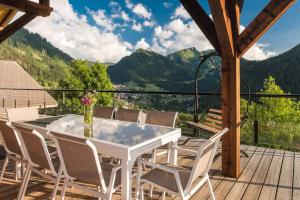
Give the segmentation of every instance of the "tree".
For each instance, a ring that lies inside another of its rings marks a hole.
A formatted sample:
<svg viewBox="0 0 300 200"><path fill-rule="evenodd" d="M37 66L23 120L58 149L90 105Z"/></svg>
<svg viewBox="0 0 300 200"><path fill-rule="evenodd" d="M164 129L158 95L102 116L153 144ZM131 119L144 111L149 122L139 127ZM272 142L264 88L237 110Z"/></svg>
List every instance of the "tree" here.
<svg viewBox="0 0 300 200"><path fill-rule="evenodd" d="M263 97L259 99L258 104L252 103L249 108L249 120L252 121L256 118L259 123L259 143L266 145L288 149L292 148L297 145L300 145L300 141L296 138L300 138L299 131L300 133L300 128L299 124L300 120L300 109L299 104L296 100L291 98L277 97ZM270 76L265 79L263 87L259 93L262 94L284 95L285 93L276 83L275 79ZM250 143L253 141L253 130L250 124L246 124L242 131L242 137L243 141ZM241 101L242 110L245 110L245 101Z"/></svg>
<svg viewBox="0 0 300 200"><path fill-rule="evenodd" d="M60 87L69 89L88 90L111 90L113 87L110 79L107 73L107 68L105 65L98 63L90 63L84 60L74 60L71 64L71 72L65 79L60 82ZM82 112L82 107L80 104L80 100L83 95L83 92L69 92L66 96L66 103L69 108L73 111L77 113ZM97 105L101 105L106 106L112 104L112 94L108 93L97 93L96 95L97 101Z"/></svg>

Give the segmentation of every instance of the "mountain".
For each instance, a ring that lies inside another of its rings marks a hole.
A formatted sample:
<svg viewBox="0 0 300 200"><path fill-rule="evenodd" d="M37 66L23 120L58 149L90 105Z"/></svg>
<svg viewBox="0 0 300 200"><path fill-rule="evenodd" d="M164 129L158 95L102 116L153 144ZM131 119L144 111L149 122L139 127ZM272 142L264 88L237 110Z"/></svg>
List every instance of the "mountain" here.
<svg viewBox="0 0 300 200"><path fill-rule="evenodd" d="M109 68L108 72L111 78L114 83L127 85L131 89L141 88L166 90L171 91L193 91L193 82L196 68L200 61L199 57L212 51L199 52L194 48L187 48L165 56L161 55L157 53L140 49L129 56L125 57L119 62ZM300 44L290 50L280 55L261 61L252 61L241 59L241 78L251 87L251 92L255 92L260 90L266 77L273 76L278 84L286 91L292 93L300 93L300 78ZM202 65L199 76L199 80L200 91L218 91L220 78L220 72L211 62L207 61ZM221 63L219 57L213 57L212 60L219 67ZM245 83L241 80L241 91L246 92L248 91Z"/></svg>
<svg viewBox="0 0 300 200"><path fill-rule="evenodd" d="M129 56L127 56L122 59L116 64L109 67L108 72L113 82L117 84L125 84L131 89L161 90L176 91L192 91L195 73L196 68L199 62L199 56L207 52L200 53L194 47L189 49L185 49L166 56L161 55L152 51L148 51L143 49L139 49ZM201 69L200 78L207 81L201 81L200 88L204 89L211 88L210 86L217 81L215 77L217 77L219 72L215 70L211 63L206 63Z"/></svg>
<svg viewBox="0 0 300 200"><path fill-rule="evenodd" d="M126 84L131 87L138 88L142 88L158 90L170 90L175 89L179 91L185 89L183 86L187 84L193 79L191 71L194 71L184 66L178 64L172 60L167 57L161 55L152 51L148 51L141 49L139 49L129 56L127 56L120 60L117 64L113 65L108 68L108 73L114 83L119 84Z"/></svg>
<svg viewBox="0 0 300 200"><path fill-rule="evenodd" d="M16 61L31 75L41 84L46 87L53 87L51 88L59 87L58 84L60 80L64 79L66 74L69 73L70 69L69 63L73 58L69 56L69 55L50 44L47 40L41 37L40 35L31 33L25 29L21 29L7 40L0 45L0 59L5 60L12 60Z"/></svg>
<svg viewBox="0 0 300 200"><path fill-rule="evenodd" d="M300 44L290 50L284 53L274 57L261 61L251 61L243 64L241 68L241 76L251 87L253 91L257 91L262 87L264 79L269 76L273 76L275 79L277 84L281 86L286 92L295 93L300 93L300 60Z"/></svg>
<svg viewBox="0 0 300 200"><path fill-rule="evenodd" d="M125 85L130 89L153 90L178 91L193 91L195 71L199 62L199 57L212 51L206 51L200 52L193 48L188 48L173 53L166 56L150 51L139 49L130 55L125 57L115 64L107 63L108 67L108 72L113 83ZM30 74L41 84L46 87L58 88L60 81L64 79L70 73L71 69L70 62L74 59L64 52L50 44L48 41L37 34L30 33L26 29L22 29L0 45L0 59L17 61ZM253 92L257 91L262 87L264 79L268 76L273 76L278 84L286 91L292 93L300 93L300 78L300 44L290 50L280 55L261 61L255 61L241 60L241 78L249 84ZM199 76L199 80L200 91L216 91L216 84L220 79L220 73L211 62L207 61L201 68ZM218 57L214 57L213 60L219 67L221 61ZM246 91L242 85L242 93Z"/></svg>

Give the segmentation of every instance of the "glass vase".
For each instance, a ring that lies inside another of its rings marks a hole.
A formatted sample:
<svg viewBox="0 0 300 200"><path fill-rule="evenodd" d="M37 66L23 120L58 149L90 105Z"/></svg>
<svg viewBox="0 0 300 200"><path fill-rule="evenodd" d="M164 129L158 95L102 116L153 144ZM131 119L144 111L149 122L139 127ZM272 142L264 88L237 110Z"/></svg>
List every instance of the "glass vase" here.
<svg viewBox="0 0 300 200"><path fill-rule="evenodd" d="M92 138L93 136L93 108L90 106L85 106L84 111L84 136L87 137Z"/></svg>

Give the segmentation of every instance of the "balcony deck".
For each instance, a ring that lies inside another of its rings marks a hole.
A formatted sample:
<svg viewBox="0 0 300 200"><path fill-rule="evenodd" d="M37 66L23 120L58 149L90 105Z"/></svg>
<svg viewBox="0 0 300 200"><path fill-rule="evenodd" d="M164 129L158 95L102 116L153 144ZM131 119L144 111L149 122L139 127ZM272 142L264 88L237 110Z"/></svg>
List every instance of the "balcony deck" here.
<svg viewBox="0 0 300 200"><path fill-rule="evenodd" d="M241 148L245 150L249 155L249 157L241 157L241 166L242 172L239 179L235 179L224 177L221 173L221 156L219 156L215 159L210 175L215 195L217 200L226 199L245 199L249 200L260 199L300 199L300 153L296 153L287 151L277 150L266 148L243 145ZM40 200L49 198L51 194L53 186L52 184L37 177L31 178L27 191L25 200ZM20 181L14 181L12 172L13 170L13 165L11 163L3 181L0 185L0 199L4 199L8 200L16 198L20 184ZM96 199L93 197L75 189L69 189L67 192L67 199ZM209 199L208 191L206 185L190 199L196 200ZM181 165L190 166L193 162L187 158L180 157L177 164ZM161 194L161 193L155 190L153 199L159 199ZM120 192L118 191L113 198L115 200L120 199ZM188 146L196 146L196 143L190 142ZM165 199L172 199L169 195ZM2 165L3 161L0 161L0 168ZM144 199L150 199L148 196ZM164 158L159 159L164 161Z"/></svg>

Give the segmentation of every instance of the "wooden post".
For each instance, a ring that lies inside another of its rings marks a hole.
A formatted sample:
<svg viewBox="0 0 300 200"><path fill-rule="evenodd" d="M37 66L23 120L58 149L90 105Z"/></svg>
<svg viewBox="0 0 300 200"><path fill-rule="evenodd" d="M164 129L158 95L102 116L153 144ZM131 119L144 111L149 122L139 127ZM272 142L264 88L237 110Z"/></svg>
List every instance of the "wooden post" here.
<svg viewBox="0 0 300 200"><path fill-rule="evenodd" d="M223 137L222 144L222 154L223 158L222 161L223 173L224 175L237 178L240 174L240 60L237 53L238 49L238 44L240 21L240 6L237 0L230 0L226 2L226 8L230 21L232 37L233 47L233 56L230 58L226 57L222 57L222 62L224 69L222 72L222 109L224 109L223 116L223 127L229 127L229 132Z"/></svg>

